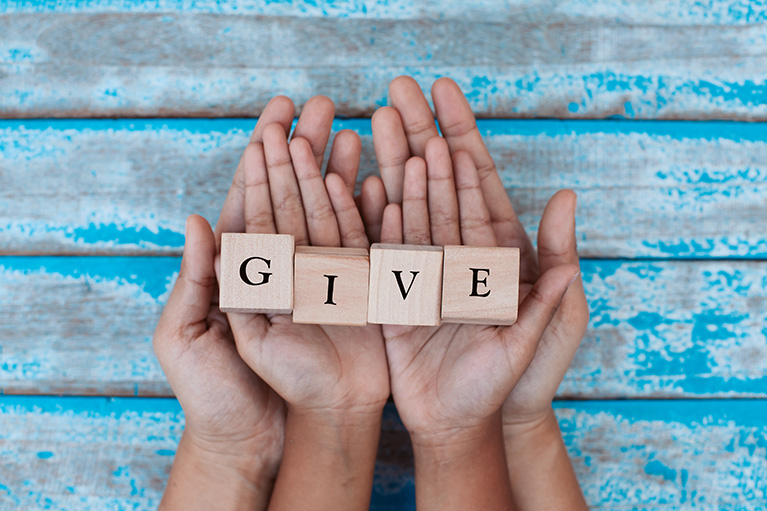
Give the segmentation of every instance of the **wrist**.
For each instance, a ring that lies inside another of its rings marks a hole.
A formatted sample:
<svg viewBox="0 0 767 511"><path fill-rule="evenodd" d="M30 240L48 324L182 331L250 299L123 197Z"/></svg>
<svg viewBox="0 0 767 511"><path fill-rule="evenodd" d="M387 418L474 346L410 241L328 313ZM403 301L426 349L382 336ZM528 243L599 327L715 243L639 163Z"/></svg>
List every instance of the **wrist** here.
<svg viewBox="0 0 767 511"><path fill-rule="evenodd" d="M506 445L516 446L523 448L526 446L543 445L547 445L551 439L555 439L561 437L557 419L552 407L549 407L535 414L527 414L523 416L504 417L503 422L503 432Z"/></svg>
<svg viewBox="0 0 767 511"><path fill-rule="evenodd" d="M511 492L505 457L500 412L487 420L468 428L456 429L439 433L412 437L415 461L416 509L489 509L502 510L511 509Z"/></svg>
<svg viewBox="0 0 767 511"><path fill-rule="evenodd" d="M469 426L425 431L410 431L411 440L415 456L425 461L440 462L459 461L472 455L479 448L502 441L502 426L497 413L487 419Z"/></svg>
<svg viewBox="0 0 767 511"><path fill-rule="evenodd" d="M196 439L185 431L178 446L165 493L160 506L161 510L183 509L188 510L205 509L240 510L265 508L268 502L275 476L276 468L264 465L258 458L249 458L245 455L222 451L217 447L213 449Z"/></svg>

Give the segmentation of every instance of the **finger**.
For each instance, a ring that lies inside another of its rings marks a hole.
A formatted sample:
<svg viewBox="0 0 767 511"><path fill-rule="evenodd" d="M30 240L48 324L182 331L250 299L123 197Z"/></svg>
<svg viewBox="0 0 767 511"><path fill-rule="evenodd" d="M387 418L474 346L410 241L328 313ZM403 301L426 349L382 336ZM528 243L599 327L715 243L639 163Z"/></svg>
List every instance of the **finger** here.
<svg viewBox="0 0 767 511"><path fill-rule="evenodd" d="M522 270L535 269L535 254L530 240L516 215L496 168L494 161L486 147L477 126L471 107L457 84L448 78L443 78L436 81L432 87L432 95L441 131L449 146L451 153L461 150L469 151L478 170L481 186L490 215L497 241L502 246L515 246L520 248ZM531 273L527 281L534 281L538 271Z"/></svg>
<svg viewBox="0 0 767 511"><path fill-rule="evenodd" d="M343 180L339 175L331 173L325 176L325 186L337 220L338 230L340 232L341 246L345 247L364 248L369 248L369 242L366 234L365 227L353 197L346 186Z"/></svg>
<svg viewBox="0 0 767 511"><path fill-rule="evenodd" d="M242 164L245 183L245 202L244 207L245 233L259 233L272 234L276 232L270 196L269 184L264 154L263 145L259 142L249 144L242 156Z"/></svg>
<svg viewBox="0 0 767 511"><path fill-rule="evenodd" d="M577 202L576 194L570 190L561 190L550 199L543 213L538 233L538 253L540 269L544 272L561 264L571 264L579 266L579 259L577 249L575 227L575 217ZM552 322L552 328L556 331L567 331L566 339L573 339L572 350L573 355L587 326L589 316L588 305L584 292L582 279L580 275L566 293L559 310Z"/></svg>
<svg viewBox="0 0 767 511"><path fill-rule="evenodd" d="M381 232L384 213L387 203L387 199L386 194L382 180L377 176L370 176L362 183L361 194L358 198L358 206L362 216L368 238L371 243L378 242L381 238Z"/></svg>
<svg viewBox="0 0 767 511"><path fill-rule="evenodd" d="M493 231L489 212L485 203L476 167L469 153L465 151L459 151L453 154L453 162L460 215L460 233L463 244L472 246L487 247L497 246L495 235Z"/></svg>
<svg viewBox="0 0 767 511"><path fill-rule="evenodd" d="M400 204L388 204L384 210L381 232L381 243L398 244L403 244L402 210Z"/></svg>
<svg viewBox="0 0 767 511"><path fill-rule="evenodd" d="M401 204L405 164L410 156L410 151L400 115L396 109L389 107L378 108L371 120L374 149L379 168L379 172L385 186L387 202Z"/></svg>
<svg viewBox="0 0 767 511"><path fill-rule="evenodd" d="M402 214L403 238L405 244L431 245L431 237L429 225L429 213L427 199L426 163L421 157L413 157L406 163L403 193Z"/></svg>
<svg viewBox="0 0 767 511"><path fill-rule="evenodd" d="M264 130L264 148L268 179L270 186L270 195L276 229L279 234L293 234L297 245L305 245L309 242L303 206L299 188L293 168L286 136L280 127L276 125L271 125Z"/></svg>
<svg viewBox="0 0 767 511"><path fill-rule="evenodd" d="M410 150L411 155L424 157L427 140L439 135L431 109L419 85L413 78L406 76L401 76L394 79L391 83L389 89L392 105L400 114Z"/></svg>
<svg viewBox="0 0 767 511"><path fill-rule="evenodd" d="M509 351L514 355L509 358L519 365L512 368L517 375L521 376L535 355L538 343L557 310L567 289L579 275L578 267L570 264L563 264L550 269L541 276L520 305L518 319L516 323L510 326L502 328L501 335Z"/></svg>
<svg viewBox="0 0 767 511"><path fill-rule="evenodd" d="M327 246L336 247L340 245L340 236L334 210L329 199L325 185L308 141L302 138L293 138L289 145L289 149L300 191L303 207L305 214L307 230L310 244L314 246Z"/></svg>
<svg viewBox="0 0 767 511"><path fill-rule="evenodd" d="M575 227L575 213L577 201L576 194L570 190L560 190L550 199L542 215L538 235L538 253L539 265L542 272L560 264L580 264L576 246Z"/></svg>
<svg viewBox="0 0 767 511"><path fill-rule="evenodd" d="M447 144L441 137L435 137L427 142L425 153L426 157L429 220L432 242L436 245L461 245L461 234L459 220L459 210L455 184L453 176L453 165Z"/></svg>
<svg viewBox="0 0 767 511"><path fill-rule="evenodd" d="M335 173L341 177L351 196L354 196L355 188L359 169L361 153L361 142L358 134L350 130L343 130L336 134L332 145L326 174Z"/></svg>
<svg viewBox="0 0 767 511"><path fill-rule="evenodd" d="M298 137L305 138L309 143L316 160L318 168L322 169L323 160L332 127L334 116L334 103L330 98L323 96L314 96L307 101L303 108L298 120L292 138Z"/></svg>
<svg viewBox="0 0 767 511"><path fill-rule="evenodd" d="M230 188L218 219L216 223L215 236L217 246L220 250L221 232L245 232L245 224L244 208L245 200L245 182L241 159L239 163ZM267 125L276 123L282 127L286 134L289 133L294 114L294 106L292 101L284 96L277 96L269 101L261 115L250 138L250 143L260 143L263 139L263 131Z"/></svg>
<svg viewBox="0 0 767 511"><path fill-rule="evenodd" d="M180 336L187 339L197 337L207 330L207 317L210 311L213 295L217 287L214 266L214 259L217 252L215 238L207 221L199 215L191 215L186 222L186 235L183 256L178 277L158 323L157 332L162 334L155 336L155 349L159 351L163 349L162 344Z"/></svg>

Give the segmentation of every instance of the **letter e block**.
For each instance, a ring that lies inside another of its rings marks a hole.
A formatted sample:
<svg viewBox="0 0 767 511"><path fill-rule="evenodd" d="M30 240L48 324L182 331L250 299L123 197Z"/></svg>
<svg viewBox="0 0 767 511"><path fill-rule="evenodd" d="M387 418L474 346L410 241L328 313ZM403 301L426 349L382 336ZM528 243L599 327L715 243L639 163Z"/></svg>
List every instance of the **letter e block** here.
<svg viewBox="0 0 767 511"><path fill-rule="evenodd" d="M224 312L243 312L289 314L293 306L293 271L294 239L291 235L224 233L222 233L220 267L220 288L219 309Z"/></svg>
<svg viewBox="0 0 767 511"><path fill-rule="evenodd" d="M373 244L370 253L370 291L368 305L368 322L379 324L408 325L420 325L431 326L440 324L440 303L442 279L442 262L443 252L441 247L409 245L383 244Z"/></svg>
<svg viewBox="0 0 767 511"><path fill-rule="evenodd" d="M511 325L517 320L519 276L519 248L492 247L444 246L444 279L442 289L442 320L446 322L497 325Z"/></svg>
<svg viewBox="0 0 767 511"><path fill-rule="evenodd" d="M293 323L353 325L367 325L367 318L369 258L367 249L346 248L311 247L297 246L295 254L295 281L293 315Z"/></svg>

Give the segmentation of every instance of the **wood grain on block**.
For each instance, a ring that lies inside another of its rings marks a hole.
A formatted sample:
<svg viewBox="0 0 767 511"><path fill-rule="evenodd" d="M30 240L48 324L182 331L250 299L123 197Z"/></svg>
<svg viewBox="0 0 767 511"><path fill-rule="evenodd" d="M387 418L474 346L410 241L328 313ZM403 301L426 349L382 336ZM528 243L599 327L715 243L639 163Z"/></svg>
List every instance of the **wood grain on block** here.
<svg viewBox="0 0 767 511"><path fill-rule="evenodd" d="M220 267L220 293L219 308L225 312L240 312L289 314L293 306L293 273L294 239L293 235L225 233L222 235Z"/></svg>
<svg viewBox="0 0 767 511"><path fill-rule="evenodd" d="M370 285L368 307L368 322L378 324L415 325L440 325L440 308L443 252L441 247L413 245L373 244L370 251Z"/></svg>
<svg viewBox="0 0 767 511"><path fill-rule="evenodd" d="M293 323L353 325L365 325L367 320L368 283L370 267L368 250L359 248L340 248L296 246L295 257Z"/></svg>
<svg viewBox="0 0 767 511"><path fill-rule="evenodd" d="M498 247L475 247L450 245L444 247L443 279L442 288L442 321L446 322L497 325L511 325L517 320L520 252L518 248Z"/></svg>

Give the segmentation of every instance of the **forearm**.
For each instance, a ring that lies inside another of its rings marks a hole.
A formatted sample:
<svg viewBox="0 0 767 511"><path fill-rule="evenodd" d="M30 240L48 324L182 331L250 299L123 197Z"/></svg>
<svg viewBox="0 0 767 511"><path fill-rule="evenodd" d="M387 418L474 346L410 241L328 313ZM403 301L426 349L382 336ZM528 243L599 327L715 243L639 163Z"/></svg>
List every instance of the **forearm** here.
<svg viewBox="0 0 767 511"><path fill-rule="evenodd" d="M163 498L159 507L159 511L171 511L180 510L187 511L216 509L221 511L258 510L266 509L274 479L274 464L253 456L242 457L231 454L224 455L212 452L196 443L186 432L179 444Z"/></svg>
<svg viewBox="0 0 767 511"><path fill-rule="evenodd" d="M507 422L504 426L504 432L508 469L515 506L518 511L538 510L579 511L588 509L571 463L553 410L549 410L542 418L532 423L514 424Z"/></svg>
<svg viewBox="0 0 767 511"><path fill-rule="evenodd" d="M470 429L432 438L424 438L419 435L413 435L415 463L416 507L420 510L458 510L475 509L512 510L511 493L507 472L500 418L495 417L489 423Z"/></svg>
<svg viewBox="0 0 767 511"><path fill-rule="evenodd" d="M367 510L370 504L373 476L381 425L382 407L380 411L360 413L341 413L301 412L289 409L286 424L284 454L269 506L270 511L305 509L321 510L354 509Z"/></svg>

